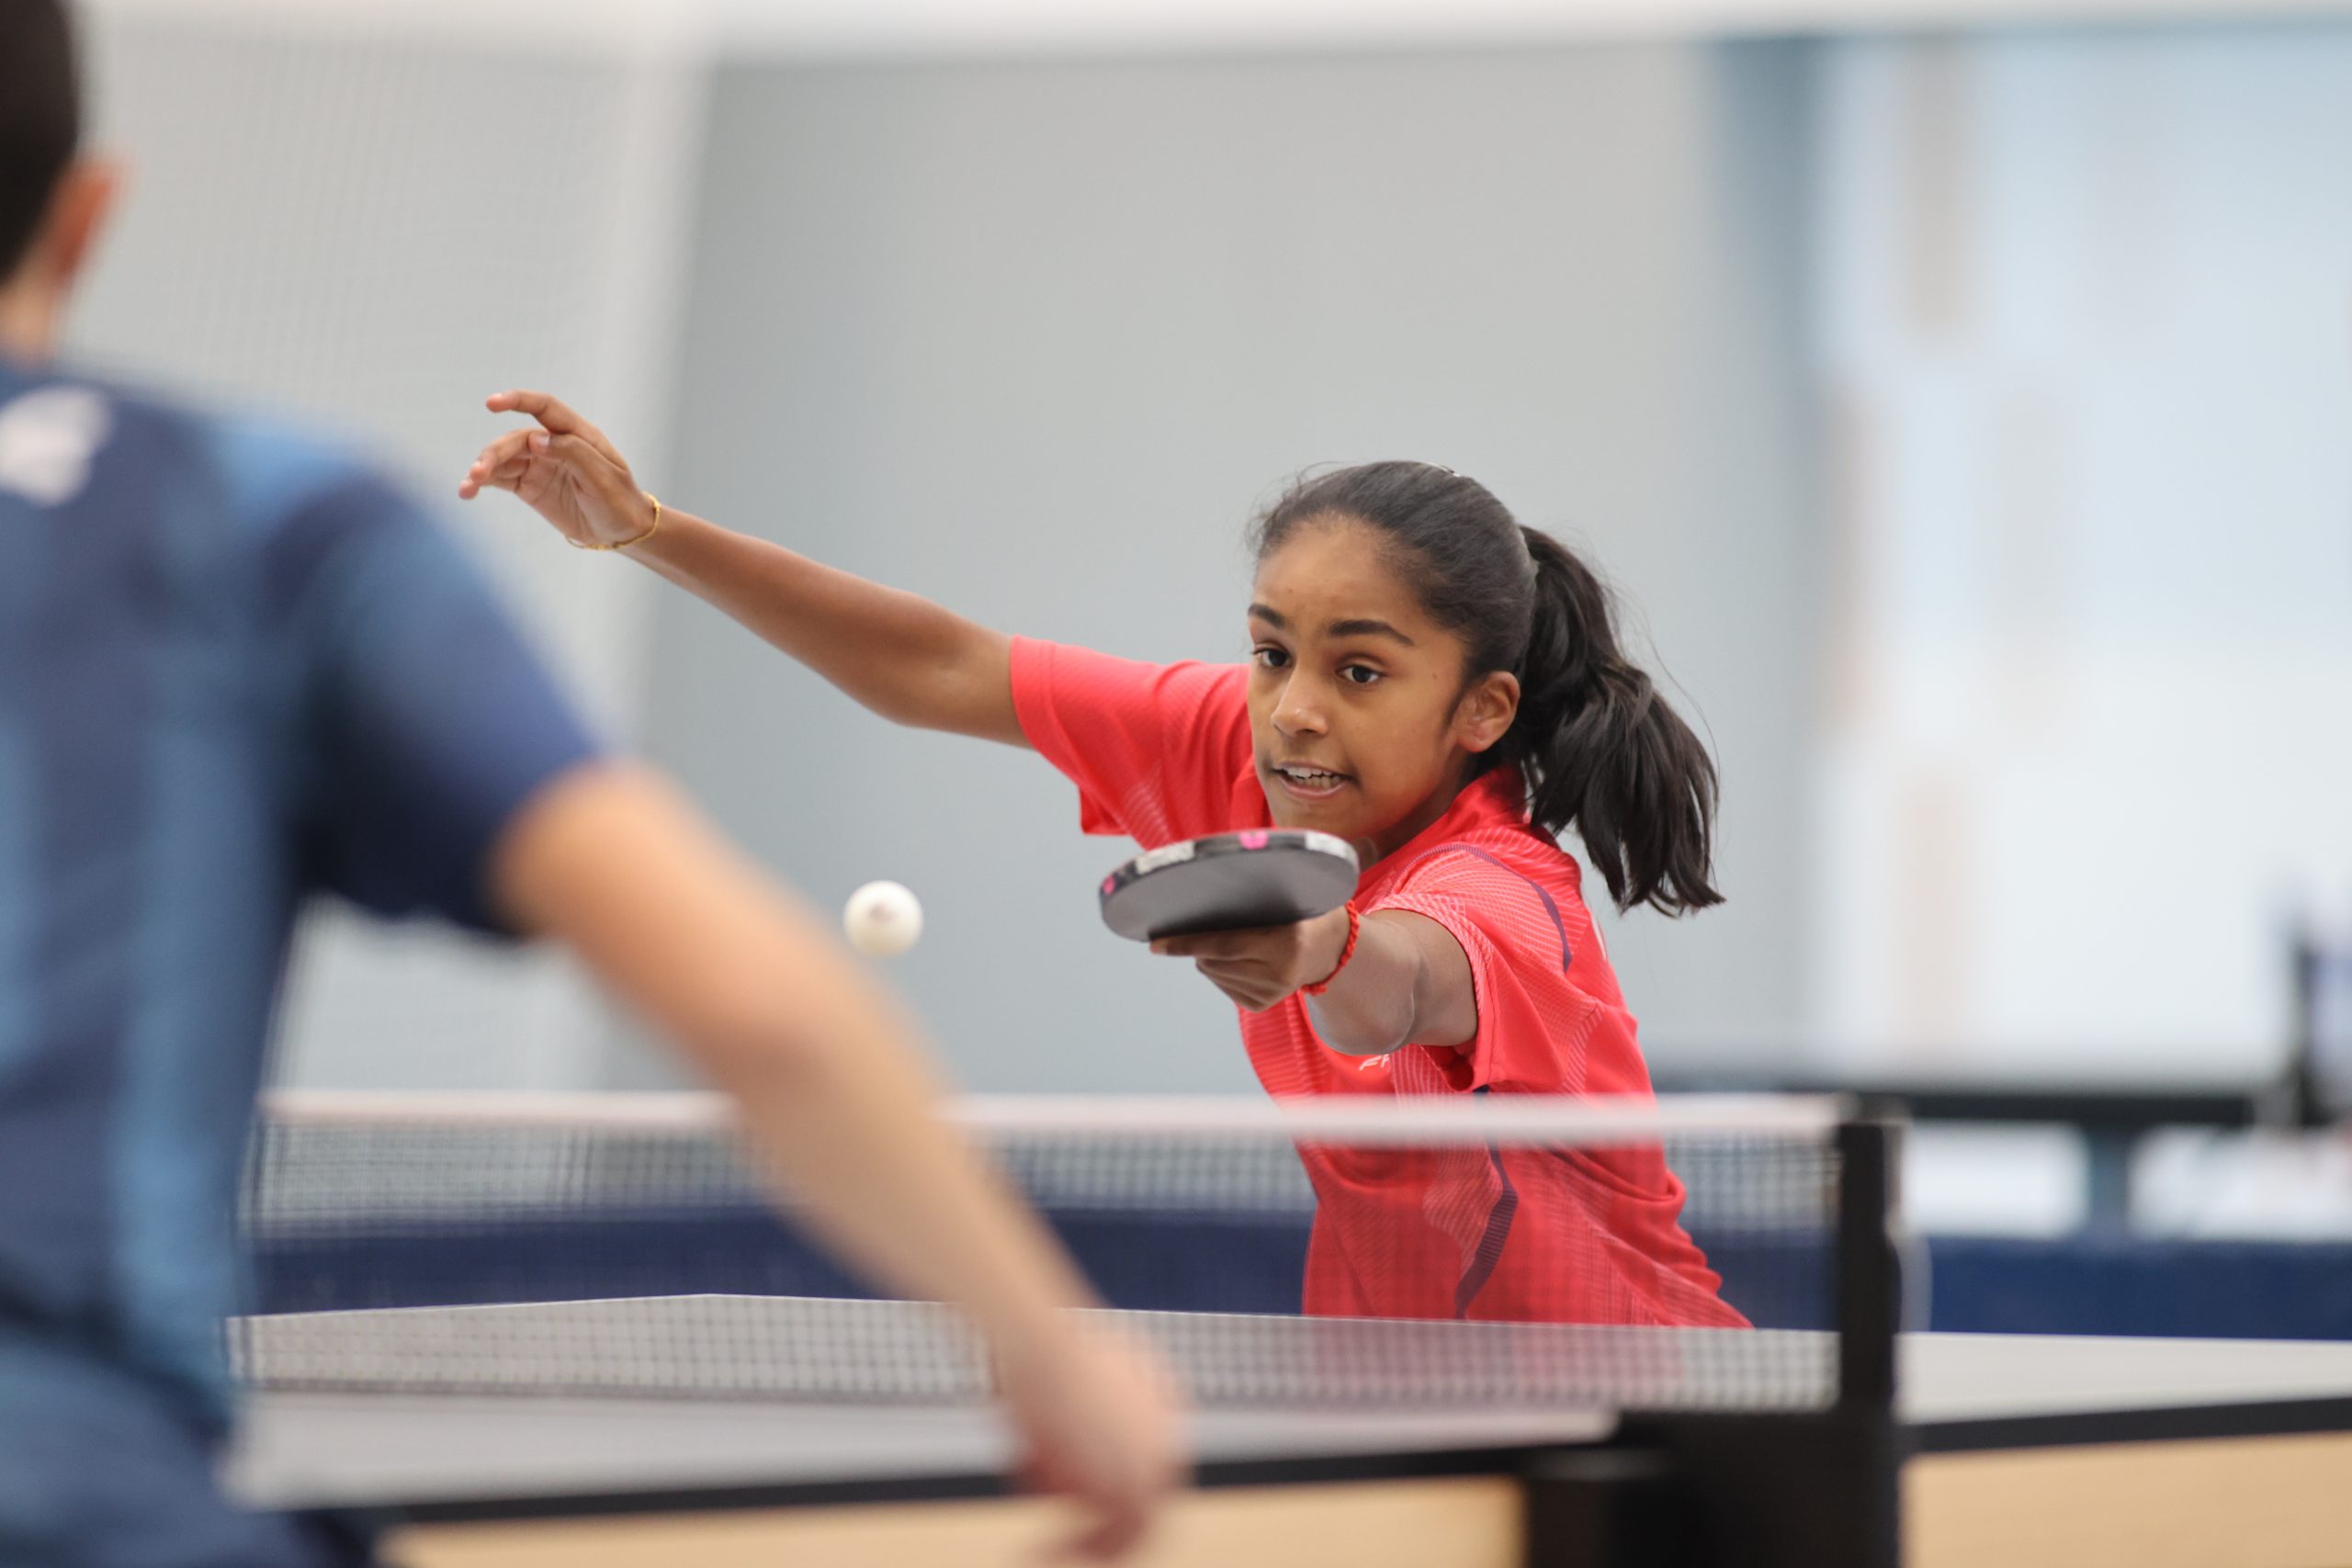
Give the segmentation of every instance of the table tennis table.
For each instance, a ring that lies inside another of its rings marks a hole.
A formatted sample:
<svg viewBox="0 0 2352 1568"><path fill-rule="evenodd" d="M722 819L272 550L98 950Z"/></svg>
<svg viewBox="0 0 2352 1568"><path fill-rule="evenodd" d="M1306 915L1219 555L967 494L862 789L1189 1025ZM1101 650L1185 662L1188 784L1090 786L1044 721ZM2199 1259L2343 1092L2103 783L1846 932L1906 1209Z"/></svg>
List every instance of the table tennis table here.
<svg viewBox="0 0 2352 1568"><path fill-rule="evenodd" d="M273 1359L225 1472L232 1492L259 1506L380 1509L396 1525L387 1554L412 1568L589 1568L616 1563L989 1563L1034 1561L1068 1518L1007 1484L1015 1454L978 1387L880 1399L695 1393L696 1370L643 1355L648 1321L695 1313L699 1337L742 1343L741 1325L818 1306L750 1298L684 1298L672 1303L582 1303L324 1314L275 1320L245 1356ZM1187 1347L1207 1335L1222 1357L1263 1350L1246 1404L1202 1392L1193 1428L1203 1487L1177 1502L1144 1563L1538 1566L1597 1562L1781 1562L1736 1522L1842 1497L1833 1460L1808 1476L1801 1412L1703 1416L1695 1449L1653 1409L1689 1387L1725 1387L1722 1355L1833 1356L1835 1335L1373 1323L1136 1313L1129 1326L1160 1339L1191 1378ZM1964 1564L2311 1564L2352 1562L2352 1344L1903 1335L1894 1423L1903 1560L1914 1568ZM313 1376L361 1345L392 1357L456 1356L463 1392L337 1390ZM517 1348L556 1337L596 1361L600 1331L616 1375L595 1393L549 1393ZM1366 1388L1363 1368L1440 1364L1476 1393L1450 1399L1409 1381ZM1636 1370L1601 1402L1563 1400L1544 1381L1600 1365ZM1344 1398L1263 1383L1263 1369L1333 1363ZM1735 1524L1693 1560L1677 1521L1713 1509ZM821 1309L864 1314L936 1311L906 1303L844 1303ZM1648 1336L1656 1354L1628 1355L1627 1336Z"/></svg>

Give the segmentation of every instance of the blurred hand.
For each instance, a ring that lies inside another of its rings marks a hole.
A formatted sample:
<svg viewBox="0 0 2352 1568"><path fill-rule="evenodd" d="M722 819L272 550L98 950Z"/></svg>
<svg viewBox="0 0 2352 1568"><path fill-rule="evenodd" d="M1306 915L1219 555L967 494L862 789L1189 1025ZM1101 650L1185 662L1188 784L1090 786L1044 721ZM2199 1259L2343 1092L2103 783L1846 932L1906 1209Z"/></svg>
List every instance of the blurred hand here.
<svg viewBox="0 0 2352 1568"><path fill-rule="evenodd" d="M1332 976L1345 949L1349 927L1347 912L1342 908L1292 925L1159 939L1150 945L1156 954L1193 958L1199 972L1244 1010L1255 1012L1270 1009L1305 986L1319 983Z"/></svg>
<svg viewBox="0 0 2352 1568"><path fill-rule="evenodd" d="M609 547L637 538L652 527L654 503L637 483L627 461L604 434L559 400L544 392L514 389L492 396L486 405L493 413L520 412L537 420L537 425L509 432L483 449L458 486L460 499L471 500L487 488L514 492L576 545Z"/></svg>
<svg viewBox="0 0 2352 1568"><path fill-rule="evenodd" d="M997 1347L997 1368L1002 1399L1027 1448L1023 1473L1038 1489L1074 1500L1088 1517L1079 1532L1059 1545L1053 1556L1104 1562L1124 1556L1140 1542L1166 1495L1185 1478L1180 1403L1172 1376L1155 1353L1066 1318L1057 1320L1054 1337L1034 1347Z"/></svg>

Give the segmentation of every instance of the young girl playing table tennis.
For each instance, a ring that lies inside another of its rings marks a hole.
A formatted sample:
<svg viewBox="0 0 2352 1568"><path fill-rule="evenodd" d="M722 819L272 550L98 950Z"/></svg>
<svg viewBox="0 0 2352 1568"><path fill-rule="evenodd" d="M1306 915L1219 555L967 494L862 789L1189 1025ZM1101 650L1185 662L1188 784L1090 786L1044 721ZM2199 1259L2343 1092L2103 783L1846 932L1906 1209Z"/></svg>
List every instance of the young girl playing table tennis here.
<svg viewBox="0 0 2352 1568"><path fill-rule="evenodd" d="M1239 1004L1242 1037L1260 1081L1273 1095L1647 1094L1634 1028L1582 897L1580 867L1552 836L1573 826L1616 903L1680 913L1720 901L1709 880L1715 771L1695 736L1617 648L1607 593L1589 568L1552 537L1524 527L1479 483L1432 464L1387 461L1334 471L1298 485L1258 523L1249 665L1149 664L994 633L933 604L659 505L607 439L553 397L519 390L488 404L537 421L485 448L460 487L514 491L578 546L624 550L708 600L887 719L1034 747L1079 785L1086 830L1130 835L1147 848L1203 834L1265 825L1317 829L1351 840L1365 869L1348 907L1291 927L1161 940ZM1740 1325L1679 1220L1683 1192L1655 1145L1565 1153L1303 1150L1318 1198L1303 1302L1317 1314L1681 1325Z"/></svg>

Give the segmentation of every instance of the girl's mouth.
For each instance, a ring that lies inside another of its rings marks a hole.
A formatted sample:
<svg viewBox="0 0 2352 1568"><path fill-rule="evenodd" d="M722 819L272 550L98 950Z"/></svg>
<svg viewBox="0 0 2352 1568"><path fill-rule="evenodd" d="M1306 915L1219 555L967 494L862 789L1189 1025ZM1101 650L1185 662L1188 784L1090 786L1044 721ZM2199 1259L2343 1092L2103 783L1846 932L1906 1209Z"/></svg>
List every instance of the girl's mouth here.
<svg viewBox="0 0 2352 1568"><path fill-rule="evenodd" d="M1349 775L1318 769L1303 763L1276 763L1269 768L1270 776L1280 783L1286 794L1304 802L1317 802L1329 799L1338 795L1351 781Z"/></svg>

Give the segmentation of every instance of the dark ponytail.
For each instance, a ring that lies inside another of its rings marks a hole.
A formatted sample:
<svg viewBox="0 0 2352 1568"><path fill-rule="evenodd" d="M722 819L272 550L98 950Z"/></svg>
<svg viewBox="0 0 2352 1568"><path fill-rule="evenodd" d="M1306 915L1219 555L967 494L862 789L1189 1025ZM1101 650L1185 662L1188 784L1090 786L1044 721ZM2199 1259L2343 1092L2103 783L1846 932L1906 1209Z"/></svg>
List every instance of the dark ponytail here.
<svg viewBox="0 0 2352 1568"><path fill-rule="evenodd" d="M1516 674L1522 691L1517 716L1502 741L1476 761L1474 775L1501 765L1516 766L1527 783L1531 820L1549 833L1575 828L1620 909L1645 903L1677 915L1722 902L1711 883L1712 826L1717 797L1717 773L1702 741L1619 649L1610 592L1579 558L1550 536L1521 526L1486 487L1433 464L1383 461L1300 481L1258 522L1251 542L1261 561L1308 521L1354 519L1385 536L1430 616L1461 638L1465 650L1464 684L1499 670Z"/></svg>
<svg viewBox="0 0 2352 1568"><path fill-rule="evenodd" d="M1648 674L1624 660L1617 642L1609 592L1579 558L1549 535L1522 527L1523 545L1535 564L1533 609L1529 637L1516 670L1522 688L1519 716L1500 746L1532 781L1531 817L1552 832L1573 823L1620 908L1645 902L1671 915L1722 902L1711 881L1712 821L1717 799L1717 771L1700 739L1660 696Z"/></svg>

